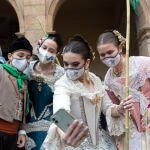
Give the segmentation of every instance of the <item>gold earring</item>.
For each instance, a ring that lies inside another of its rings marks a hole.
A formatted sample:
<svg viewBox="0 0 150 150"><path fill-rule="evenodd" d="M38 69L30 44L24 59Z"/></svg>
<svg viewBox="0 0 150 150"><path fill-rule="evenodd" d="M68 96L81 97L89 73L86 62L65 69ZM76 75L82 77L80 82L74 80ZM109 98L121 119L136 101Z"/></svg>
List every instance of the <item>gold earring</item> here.
<svg viewBox="0 0 150 150"><path fill-rule="evenodd" d="M56 62L59 66L60 64L60 63L57 56L56 57Z"/></svg>
<svg viewBox="0 0 150 150"><path fill-rule="evenodd" d="M90 81L89 74L89 68L85 69L86 78L89 84Z"/></svg>

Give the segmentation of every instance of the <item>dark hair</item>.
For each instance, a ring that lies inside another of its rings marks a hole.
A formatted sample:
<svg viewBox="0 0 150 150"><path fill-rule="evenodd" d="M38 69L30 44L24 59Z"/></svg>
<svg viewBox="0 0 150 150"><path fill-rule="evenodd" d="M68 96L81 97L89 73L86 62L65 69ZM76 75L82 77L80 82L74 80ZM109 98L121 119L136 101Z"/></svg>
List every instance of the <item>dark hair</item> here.
<svg viewBox="0 0 150 150"><path fill-rule="evenodd" d="M36 54L32 54L32 60L34 61L35 60L39 60L38 56Z"/></svg>
<svg viewBox="0 0 150 150"><path fill-rule="evenodd" d="M69 43L64 47L63 52L64 53L70 52L82 55L83 59L85 60L90 59L92 62L94 59L94 54L92 49L91 46L89 46L88 42L80 35L76 35L71 39L70 39Z"/></svg>
<svg viewBox="0 0 150 150"><path fill-rule="evenodd" d="M103 33L98 37L97 44L97 46L103 44L112 43L117 47L118 47L120 43L118 39L112 31L107 31Z"/></svg>
<svg viewBox="0 0 150 150"><path fill-rule="evenodd" d="M48 38L46 39L50 39L54 41L55 41L58 47L58 50L60 50L62 46L62 41L60 35L56 33L50 33L52 34L48 34Z"/></svg>
<svg viewBox="0 0 150 150"><path fill-rule="evenodd" d="M55 42L56 42L58 48L57 49L59 52L62 46L62 41L60 35L56 33L51 33L49 34L38 41L38 48L40 48L42 44L43 44L45 40L50 39L54 41Z"/></svg>

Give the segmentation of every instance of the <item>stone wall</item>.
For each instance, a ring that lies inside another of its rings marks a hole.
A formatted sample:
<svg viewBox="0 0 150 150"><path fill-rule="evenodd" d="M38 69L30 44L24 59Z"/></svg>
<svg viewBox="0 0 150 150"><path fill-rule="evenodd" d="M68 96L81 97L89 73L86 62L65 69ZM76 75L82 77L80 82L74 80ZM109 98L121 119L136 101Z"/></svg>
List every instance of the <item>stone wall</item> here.
<svg viewBox="0 0 150 150"><path fill-rule="evenodd" d="M15 34L19 36L25 35L31 42L34 48L35 53L36 51L36 47L35 43L37 42L37 39L41 38L44 34L40 25L40 24L37 19L38 18L42 24L43 27L46 32L50 32L53 30L54 20L55 17L57 12L65 0L8 0L15 10L18 17L19 23L19 32ZM148 0L142 0L139 9L138 7L137 26L138 35L137 39L139 44L138 46L140 55L144 55L149 56L150 54L150 5L150 1Z"/></svg>

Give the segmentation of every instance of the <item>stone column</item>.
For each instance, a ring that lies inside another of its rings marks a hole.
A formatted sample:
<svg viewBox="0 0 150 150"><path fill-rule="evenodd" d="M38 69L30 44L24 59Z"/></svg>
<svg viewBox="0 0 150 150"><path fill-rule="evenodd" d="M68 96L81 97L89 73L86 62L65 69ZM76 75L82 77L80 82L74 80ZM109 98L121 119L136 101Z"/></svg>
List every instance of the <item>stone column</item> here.
<svg viewBox="0 0 150 150"><path fill-rule="evenodd" d="M44 35L44 33L38 20L40 20L41 23L45 31L45 26L46 22L45 17L45 0L24 0L24 18L25 26L24 24L25 28L25 35L30 41L33 46L34 50L34 53L38 52L36 50L36 44L38 40L39 39L43 37Z"/></svg>
<svg viewBox="0 0 150 150"><path fill-rule="evenodd" d="M142 0L141 2L140 0L140 5L138 9L137 25L138 43L139 51L139 55L144 56L150 56L150 2L149 2L146 0Z"/></svg>

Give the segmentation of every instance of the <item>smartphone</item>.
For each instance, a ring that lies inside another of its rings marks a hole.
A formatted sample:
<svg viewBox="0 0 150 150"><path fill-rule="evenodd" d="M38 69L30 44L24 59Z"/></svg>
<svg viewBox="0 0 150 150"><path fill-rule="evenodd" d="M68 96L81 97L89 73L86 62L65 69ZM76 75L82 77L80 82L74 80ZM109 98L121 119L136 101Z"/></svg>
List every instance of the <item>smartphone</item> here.
<svg viewBox="0 0 150 150"><path fill-rule="evenodd" d="M66 132L71 123L75 120L73 116L70 114L64 109L59 109L58 111L51 116L51 121L57 125L62 131Z"/></svg>

